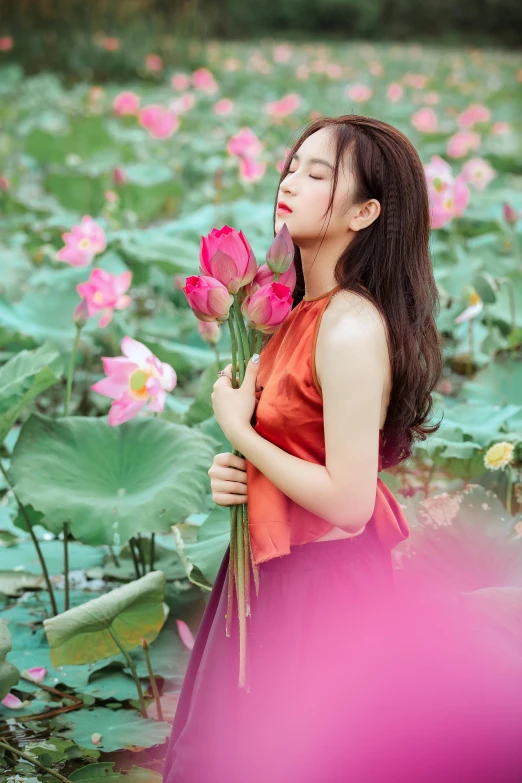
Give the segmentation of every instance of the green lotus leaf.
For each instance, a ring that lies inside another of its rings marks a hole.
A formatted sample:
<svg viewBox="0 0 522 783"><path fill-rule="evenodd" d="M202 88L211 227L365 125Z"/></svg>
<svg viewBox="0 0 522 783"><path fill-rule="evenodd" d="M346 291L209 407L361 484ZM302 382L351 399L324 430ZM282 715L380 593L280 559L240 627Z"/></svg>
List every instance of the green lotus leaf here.
<svg viewBox="0 0 522 783"><path fill-rule="evenodd" d="M16 355L0 368L0 442L2 442L23 409L37 396L58 381L62 372L60 356L57 350L48 343L32 351L25 350Z"/></svg>
<svg viewBox="0 0 522 783"><path fill-rule="evenodd" d="M6 660L6 656L12 650L12 642L10 633L5 623L0 620L0 701L4 699L6 695L10 692L11 688L18 683L20 676L19 671L16 666Z"/></svg>
<svg viewBox="0 0 522 783"><path fill-rule="evenodd" d="M99 707L92 709L83 709L56 717L57 734L71 739L82 747L91 748L96 747L104 753L109 753L119 750L136 746L141 747L150 747L164 742L170 734L170 727L167 723L140 717L136 712L129 710L119 710L115 711L109 708ZM99 746L94 746L91 740L93 732L101 734L101 740Z"/></svg>
<svg viewBox="0 0 522 783"><path fill-rule="evenodd" d="M208 470L215 452L213 439L191 428L150 417L139 417L116 427L110 427L106 418L71 417L57 421L34 413L24 424L13 452L10 472L13 483L21 501L44 513L46 527L56 534L61 532L64 520L70 520L70 529L76 539L87 544L124 544L138 532L168 531L173 524L184 521L191 513L199 511L209 487Z"/></svg>
<svg viewBox="0 0 522 783"><path fill-rule="evenodd" d="M91 663L117 654L121 651L114 638L115 635L124 649L131 650L138 646L145 637L149 643L155 640L165 621L163 602L166 580L162 571L153 571L143 577L79 606L44 621L44 626L51 652L51 661L54 665Z"/></svg>
<svg viewBox="0 0 522 783"><path fill-rule="evenodd" d="M148 769L133 766L128 772L123 773L113 770L114 762L106 762L102 763L91 764L81 769L76 770L69 776L69 780L73 783L96 783L99 781L104 781L104 783L118 783L122 781L129 781L129 783L161 783L162 779L161 775Z"/></svg>

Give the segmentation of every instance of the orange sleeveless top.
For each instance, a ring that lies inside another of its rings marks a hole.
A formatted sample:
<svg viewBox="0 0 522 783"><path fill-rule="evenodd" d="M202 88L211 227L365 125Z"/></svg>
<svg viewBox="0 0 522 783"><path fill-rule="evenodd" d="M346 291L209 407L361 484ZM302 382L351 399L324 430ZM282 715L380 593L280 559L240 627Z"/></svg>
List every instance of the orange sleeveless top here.
<svg viewBox="0 0 522 783"><path fill-rule="evenodd" d="M322 465L326 465L322 395L317 378L314 358L318 331L322 315L331 298L342 287L338 286L320 297L300 301L262 350L257 382L265 388L255 393L258 400L254 429L263 437L294 456ZM289 547L314 541L329 532L334 525L297 504L287 496L250 462L246 459L249 528L254 564L291 553ZM378 537L384 546L391 549L409 536L407 521L397 500L381 479L376 477L376 501L373 515L367 523L375 526ZM379 462L378 471L382 471L382 429L379 433Z"/></svg>

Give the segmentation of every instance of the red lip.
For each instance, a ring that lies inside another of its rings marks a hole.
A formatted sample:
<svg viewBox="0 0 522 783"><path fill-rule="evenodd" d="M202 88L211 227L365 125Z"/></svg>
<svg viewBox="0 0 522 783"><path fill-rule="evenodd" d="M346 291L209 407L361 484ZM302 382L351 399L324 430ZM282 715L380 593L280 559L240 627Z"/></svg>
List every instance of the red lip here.
<svg viewBox="0 0 522 783"><path fill-rule="evenodd" d="M292 212L292 210L283 202L278 202L278 209L284 209L288 211L288 212Z"/></svg>

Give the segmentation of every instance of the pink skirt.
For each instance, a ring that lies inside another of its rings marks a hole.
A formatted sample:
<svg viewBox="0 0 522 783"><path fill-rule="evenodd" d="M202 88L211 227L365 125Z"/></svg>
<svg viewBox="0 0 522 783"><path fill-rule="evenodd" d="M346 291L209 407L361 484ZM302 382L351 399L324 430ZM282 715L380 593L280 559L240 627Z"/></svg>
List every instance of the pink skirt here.
<svg viewBox="0 0 522 783"><path fill-rule="evenodd" d="M442 605L419 590L415 596L400 597L390 552L383 548L370 524L359 537L294 546L290 554L261 564L259 597L251 579L251 617L247 618L248 690L238 688L239 658L238 623L234 621L230 638L225 634L229 549L225 553L198 631L177 707L164 770L163 783L363 783L419 782L508 783L522 780L522 756L510 725L519 731L521 714L513 698L513 673L491 676L489 656L477 656L476 640L453 601Z"/></svg>

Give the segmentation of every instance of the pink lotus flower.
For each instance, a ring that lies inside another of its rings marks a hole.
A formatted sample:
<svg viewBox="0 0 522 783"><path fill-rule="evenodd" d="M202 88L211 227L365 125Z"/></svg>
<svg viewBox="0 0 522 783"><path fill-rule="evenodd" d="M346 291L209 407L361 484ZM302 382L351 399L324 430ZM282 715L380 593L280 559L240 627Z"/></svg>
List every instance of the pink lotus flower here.
<svg viewBox="0 0 522 783"><path fill-rule="evenodd" d="M10 709L18 709L23 708L24 704L18 697L11 693L8 693L1 703L5 706Z"/></svg>
<svg viewBox="0 0 522 783"><path fill-rule="evenodd" d="M474 104L457 116L457 122L461 128L467 128L472 127L475 123L487 122L490 120L491 114L490 110L485 106L478 104Z"/></svg>
<svg viewBox="0 0 522 783"><path fill-rule="evenodd" d="M287 62L290 58L292 54L292 47L287 44L281 44L273 47L273 51L272 54L274 62L279 63L283 63Z"/></svg>
<svg viewBox="0 0 522 783"><path fill-rule="evenodd" d="M117 37L107 36L103 39L102 46L106 51L115 51L119 50L120 46L120 41Z"/></svg>
<svg viewBox="0 0 522 783"><path fill-rule="evenodd" d="M215 345L220 340L222 332L220 325L217 321L203 321L198 319L198 331L201 338L206 344Z"/></svg>
<svg viewBox="0 0 522 783"><path fill-rule="evenodd" d="M477 317L477 316L481 314L484 308L483 302L476 291L473 291L469 297L470 305L455 319L455 323L459 324Z"/></svg>
<svg viewBox="0 0 522 783"><path fill-rule="evenodd" d="M103 88L97 85L93 85L89 90L88 97L89 95L89 101L93 102L97 102L101 100L105 94Z"/></svg>
<svg viewBox="0 0 522 783"><path fill-rule="evenodd" d="M504 134L510 132L510 127L509 123L500 121L494 123L491 128L491 132L495 134Z"/></svg>
<svg viewBox="0 0 522 783"><path fill-rule="evenodd" d="M272 242L266 256L267 263L270 270L274 273L282 274L288 271L293 262L294 254L294 244L286 224L284 223Z"/></svg>
<svg viewBox="0 0 522 783"><path fill-rule="evenodd" d="M136 93L129 91L123 91L114 98L113 105L113 110L116 115L136 115L140 106L140 98Z"/></svg>
<svg viewBox="0 0 522 783"><path fill-rule="evenodd" d="M171 81L171 86L176 90L183 90L187 89L190 85L191 81L189 76L181 72L177 72L172 76Z"/></svg>
<svg viewBox="0 0 522 783"><path fill-rule="evenodd" d="M87 304L87 314L91 317L100 313L99 327L104 328L110 323L113 317L114 310L121 310L130 306L132 302L131 296L124 294L130 287L132 276L130 270L116 276L100 268L93 268L88 281L77 285L76 289L82 298Z"/></svg>
<svg viewBox="0 0 522 783"><path fill-rule="evenodd" d="M350 86L346 91L346 95L352 100L356 102L365 102L370 99L373 93L372 89L368 86L364 84L357 83Z"/></svg>
<svg viewBox="0 0 522 783"><path fill-rule="evenodd" d="M402 97L404 92L403 87L397 83L393 83L388 86L387 93L387 98L393 102L397 102Z"/></svg>
<svg viewBox="0 0 522 783"><path fill-rule="evenodd" d="M411 118L412 125L419 131L425 133L432 133L437 131L437 117L434 111L430 108L424 107L414 113Z"/></svg>
<svg viewBox="0 0 522 783"><path fill-rule="evenodd" d="M2 36L0 39L0 52L6 52L11 51L14 45L14 41L12 36Z"/></svg>
<svg viewBox="0 0 522 783"><path fill-rule="evenodd" d="M103 229L89 216L84 216L80 224L73 226L71 232L67 232L62 235L65 245L57 254L57 259L76 267L86 266L90 264L95 255L104 251L106 247L106 241Z"/></svg>
<svg viewBox="0 0 522 783"><path fill-rule="evenodd" d="M515 224L522 215L522 213L518 213L508 202L504 202L503 207L503 215L505 221L511 224Z"/></svg>
<svg viewBox="0 0 522 783"><path fill-rule="evenodd" d="M295 93L290 93L283 97L278 101L270 102L265 104L265 109L270 116L280 118L293 114L300 105L301 103L301 97Z"/></svg>
<svg viewBox="0 0 522 783"><path fill-rule="evenodd" d="M424 89L429 80L428 77L423 74L416 74L408 72L403 78L403 81L409 86L413 87L417 89Z"/></svg>
<svg viewBox="0 0 522 783"><path fill-rule="evenodd" d="M47 669L42 667L34 667L27 670L23 670L21 673L22 677L33 682L40 683L42 682L47 674Z"/></svg>
<svg viewBox="0 0 522 783"><path fill-rule="evenodd" d="M216 115L221 116L226 116L232 113L234 108L234 104L232 100L228 98L224 98L214 104L213 110Z"/></svg>
<svg viewBox="0 0 522 783"><path fill-rule="evenodd" d="M110 426L116 426L135 417L147 404L149 412L163 412L167 391L172 391L177 382L176 372L169 364L162 362L142 343L125 335L121 345L123 356L115 357L101 357L106 377L91 386L92 390L114 400L110 409L108 421Z"/></svg>
<svg viewBox="0 0 522 783"><path fill-rule="evenodd" d="M434 229L443 227L455 217L461 216L469 202L470 193L462 173L455 178L448 163L438 156L433 156L431 162L424 166L427 181L430 204L431 226Z"/></svg>
<svg viewBox="0 0 522 783"><path fill-rule="evenodd" d="M123 169L119 167L113 167L112 178L115 186L121 186L127 181L127 177Z"/></svg>
<svg viewBox="0 0 522 783"><path fill-rule="evenodd" d="M475 186L478 190L484 190L487 186L495 177L495 173L492 167L484 160L480 158L474 158L467 161L464 165L462 171L463 176L466 182L470 183Z"/></svg>
<svg viewBox="0 0 522 783"><path fill-rule="evenodd" d="M240 288L251 282L257 271L256 259L249 243L242 231L237 232L234 228L225 225L219 230L214 228L206 238L202 236L200 242L200 271L202 275L213 277L225 286L230 294L236 294Z"/></svg>
<svg viewBox="0 0 522 783"><path fill-rule="evenodd" d="M153 72L160 72L163 67L163 61L160 55L150 53L146 56L145 61L145 67L148 71Z"/></svg>
<svg viewBox="0 0 522 783"><path fill-rule="evenodd" d="M466 156L469 152L478 148L481 142L480 136L476 132L470 131L460 131L456 133L449 139L447 147L447 154L453 158L458 158Z"/></svg>
<svg viewBox="0 0 522 783"><path fill-rule="evenodd" d="M143 108L140 112L139 117L139 123L148 130L151 136L158 139L164 139L169 137L179 128L179 120L175 114L159 105L154 104Z"/></svg>
<svg viewBox="0 0 522 783"><path fill-rule="evenodd" d="M301 81L305 81L309 79L310 69L306 64L302 64L298 66L295 72L296 78Z"/></svg>
<svg viewBox="0 0 522 783"><path fill-rule="evenodd" d="M239 169L240 180L247 182L254 182L259 180L263 177L266 170L266 162L257 160L253 158L246 158L240 158Z"/></svg>
<svg viewBox="0 0 522 783"><path fill-rule="evenodd" d="M218 90L218 86L213 75L209 69L202 67L193 72L192 77L192 85L198 90L209 93L214 93Z"/></svg>
<svg viewBox="0 0 522 783"><path fill-rule="evenodd" d="M241 312L246 319L248 328L258 329L265 334L271 334L275 332L287 317L292 308L293 298L289 287L278 282L275 282L262 287L246 298L241 306Z"/></svg>
<svg viewBox="0 0 522 783"><path fill-rule="evenodd" d="M433 91L426 93L423 98L423 102L430 105L435 105L439 103L440 99L440 97L438 93L434 91Z"/></svg>
<svg viewBox="0 0 522 783"><path fill-rule="evenodd" d="M188 625L182 620L176 619L179 634L182 641L185 646L189 649L193 649L195 640L193 635Z"/></svg>
<svg viewBox="0 0 522 783"><path fill-rule="evenodd" d="M250 296L260 288L275 282L274 274L266 263L259 267L255 276L251 283L245 286L244 290L246 295ZM277 282L288 287L293 293L296 283L296 271L295 266L293 263L288 270L280 275Z"/></svg>
<svg viewBox="0 0 522 783"><path fill-rule="evenodd" d="M169 103L168 109L178 115L183 114L190 110L195 104L195 96L191 93L185 93Z"/></svg>
<svg viewBox="0 0 522 783"><path fill-rule="evenodd" d="M0 176L0 191L4 192L8 192L9 191L11 186L9 181L7 177L4 176Z"/></svg>
<svg viewBox="0 0 522 783"><path fill-rule="evenodd" d="M239 132L230 138L226 148L228 153L233 156L252 158L256 158L263 150L264 146L259 140L254 132L249 127L242 127Z"/></svg>
<svg viewBox="0 0 522 783"><path fill-rule="evenodd" d="M199 320L208 322L217 321L221 323L227 320L229 316L229 310L233 303L233 297L222 283L212 276L202 275L198 276L189 276L183 289L188 302L194 314Z"/></svg>
<svg viewBox="0 0 522 783"><path fill-rule="evenodd" d="M330 79L340 79L343 75L343 71L342 66L337 63L328 63L325 69L325 72Z"/></svg>

